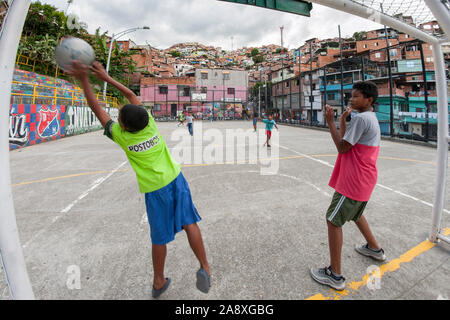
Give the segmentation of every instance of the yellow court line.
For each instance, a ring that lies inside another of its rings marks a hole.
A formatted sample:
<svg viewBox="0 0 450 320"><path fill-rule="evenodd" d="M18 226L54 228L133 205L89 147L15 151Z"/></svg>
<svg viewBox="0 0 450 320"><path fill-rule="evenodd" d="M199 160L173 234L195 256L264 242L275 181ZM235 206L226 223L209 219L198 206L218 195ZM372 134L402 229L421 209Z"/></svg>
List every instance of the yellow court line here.
<svg viewBox="0 0 450 320"><path fill-rule="evenodd" d="M209 166L222 165L245 164L257 164L258 161L281 160L292 159L297 159L305 157L303 156L285 156L287 157L273 158L269 158L253 160L238 161L234 161L221 163L217 163L207 164L208 163L198 164L184 165L181 167L198 167ZM57 180L61 179L77 177L81 176L98 174L105 173L109 173L111 170L103 170L101 171L97 171L74 174L62 176L47 178L39 180L35 180L18 183L11 186L14 187L31 184ZM115 172L125 172L131 169L122 169Z"/></svg>
<svg viewBox="0 0 450 320"><path fill-rule="evenodd" d="M433 248L436 244L426 240L421 243L400 256L400 257L389 262L379 267L379 274L376 275L376 277L382 278L386 274L390 272L394 272L400 268L400 264L404 263L408 263L423 253ZM363 276L362 281L353 281L347 284L346 289L339 291L332 289L331 288L329 294L325 295L320 293L312 296L305 300L338 300L346 296L356 293L362 287L366 285L369 280L375 276L374 274L367 274ZM446 236L450 235L450 228L445 228L443 233Z"/></svg>
<svg viewBox="0 0 450 320"><path fill-rule="evenodd" d="M111 171L107 170L103 170L99 171L87 172L81 173L68 175L55 177L47 178L39 180L35 180L23 182L15 184L12 184L12 187L31 184L36 183L51 181L56 180L81 176L99 174L104 173L108 173ZM117 170L116 172L126 171L129 169L120 169L122 170Z"/></svg>

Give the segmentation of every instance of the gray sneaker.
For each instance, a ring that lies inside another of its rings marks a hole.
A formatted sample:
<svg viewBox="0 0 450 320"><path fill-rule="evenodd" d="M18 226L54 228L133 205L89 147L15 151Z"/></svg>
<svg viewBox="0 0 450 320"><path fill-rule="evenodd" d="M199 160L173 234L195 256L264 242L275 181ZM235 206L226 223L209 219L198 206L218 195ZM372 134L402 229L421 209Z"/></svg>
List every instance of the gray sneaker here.
<svg viewBox="0 0 450 320"><path fill-rule="evenodd" d="M317 269L313 268L310 271L312 278L316 281L322 284L327 285L339 291L343 290L345 288L346 284L345 278L341 276L339 277L335 276L332 272L330 267L324 267L326 268L321 268Z"/></svg>
<svg viewBox="0 0 450 320"><path fill-rule="evenodd" d="M369 248L368 244L364 245L357 245L355 246L355 250L359 253L365 256L367 256L379 261L384 261L386 260L386 256L383 249L381 247L378 251L372 250L374 249Z"/></svg>

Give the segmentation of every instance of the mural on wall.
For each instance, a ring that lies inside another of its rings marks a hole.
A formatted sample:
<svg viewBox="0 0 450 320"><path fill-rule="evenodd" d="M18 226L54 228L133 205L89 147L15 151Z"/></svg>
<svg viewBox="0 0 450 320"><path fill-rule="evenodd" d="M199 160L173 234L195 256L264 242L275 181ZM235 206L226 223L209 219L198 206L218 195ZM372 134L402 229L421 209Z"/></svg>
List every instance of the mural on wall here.
<svg viewBox="0 0 450 320"><path fill-rule="evenodd" d="M9 121L9 149L12 150L31 145L47 141L55 140L70 135L74 135L101 129L101 124L89 107L81 107L54 105L14 104L10 106ZM115 121L117 121L119 110L114 108L105 108L105 110L111 117Z"/></svg>
<svg viewBox="0 0 450 320"><path fill-rule="evenodd" d="M91 131L100 129L102 128L100 122L92 111L89 107L78 107L68 106L65 114L66 130L66 135L75 135ZM105 108L105 110L115 122L116 120L117 122L119 110L114 108Z"/></svg>

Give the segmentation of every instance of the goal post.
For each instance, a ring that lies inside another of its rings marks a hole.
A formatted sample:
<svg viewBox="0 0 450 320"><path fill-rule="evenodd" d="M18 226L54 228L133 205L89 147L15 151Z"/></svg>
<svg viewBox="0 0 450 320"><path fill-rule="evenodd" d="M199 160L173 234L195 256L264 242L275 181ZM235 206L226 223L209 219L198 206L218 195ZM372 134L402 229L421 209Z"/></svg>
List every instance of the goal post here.
<svg viewBox="0 0 450 320"><path fill-rule="evenodd" d="M0 111L0 169L1 167L0 180L0 258L2 262L6 279L12 299L24 299L29 300L34 299L34 296L28 275L21 245L15 216L11 185L9 153L9 140L8 136L9 128L9 110L12 80L18 46L23 27L31 0L16 0L12 1L5 18L0 35Z"/></svg>

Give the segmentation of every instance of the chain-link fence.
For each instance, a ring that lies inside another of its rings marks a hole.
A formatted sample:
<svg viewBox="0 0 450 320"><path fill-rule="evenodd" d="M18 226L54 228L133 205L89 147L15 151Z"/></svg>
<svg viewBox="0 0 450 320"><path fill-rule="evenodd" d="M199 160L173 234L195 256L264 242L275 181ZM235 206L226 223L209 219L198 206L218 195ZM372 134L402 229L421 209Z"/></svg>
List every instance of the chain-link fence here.
<svg viewBox="0 0 450 320"><path fill-rule="evenodd" d="M234 88L216 89L198 88L194 86L185 85L174 88L164 85L153 85L144 87L149 93L145 98L141 97L144 105L148 107L157 121L167 121L179 119L181 114L185 115L191 113L196 119L221 120L234 120L249 119L250 115L249 107L248 94L247 90L239 90Z"/></svg>
<svg viewBox="0 0 450 320"><path fill-rule="evenodd" d="M335 61L320 68L302 72L273 83L271 108L261 110L265 113L272 112L278 122L312 126L326 127L323 110L326 103L335 109L335 119L339 125L340 114L349 106L353 85L356 81L369 80L377 84L379 96L374 107L380 126L382 135L407 139L426 141L437 141L437 104L436 85L431 45L417 40L408 40L406 34L400 39L398 34L393 34L388 40L390 45L386 47L386 40L380 38L346 44L343 51L344 59ZM450 54L446 53L446 61L450 60ZM385 45L380 49L374 49L374 47Z"/></svg>

